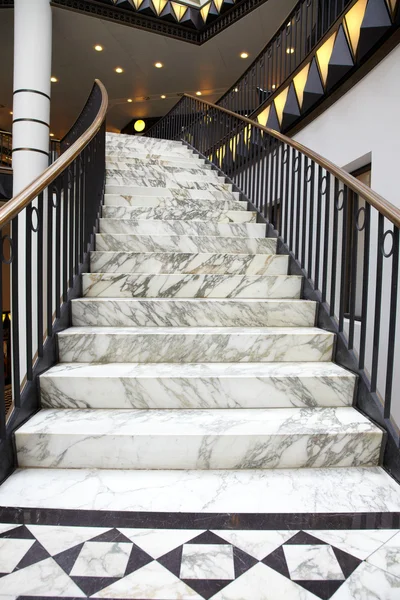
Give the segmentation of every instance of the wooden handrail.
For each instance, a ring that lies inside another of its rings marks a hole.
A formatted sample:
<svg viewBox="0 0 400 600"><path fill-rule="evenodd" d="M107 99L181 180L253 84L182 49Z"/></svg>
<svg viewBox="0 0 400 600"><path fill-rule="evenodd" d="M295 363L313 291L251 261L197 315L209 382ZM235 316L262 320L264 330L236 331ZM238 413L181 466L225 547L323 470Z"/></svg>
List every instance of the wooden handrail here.
<svg viewBox="0 0 400 600"><path fill-rule="evenodd" d="M93 122L74 144L67 150L51 165L29 185L7 203L4 207L0 209L0 228L4 226L25 208L65 170L77 157L95 136L101 127L106 116L108 105L108 95L106 89L102 83L96 79L95 83L100 89L102 98L99 110Z"/></svg>
<svg viewBox="0 0 400 600"><path fill-rule="evenodd" d="M400 209L374 191L338 166L307 147L292 139L276 131L266 127L246 117L240 115L227 109L204 100L187 94L183 96L201 103L225 113L236 118L253 127L257 128L303 154L318 164L323 168L328 171L382 214L397 227L400 228Z"/></svg>

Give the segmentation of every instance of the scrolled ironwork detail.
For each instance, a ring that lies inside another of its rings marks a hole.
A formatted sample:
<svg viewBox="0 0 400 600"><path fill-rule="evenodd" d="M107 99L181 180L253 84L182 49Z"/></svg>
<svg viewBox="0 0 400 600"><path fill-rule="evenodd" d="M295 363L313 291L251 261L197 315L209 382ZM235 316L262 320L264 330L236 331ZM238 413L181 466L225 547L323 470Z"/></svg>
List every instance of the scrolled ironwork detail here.
<svg viewBox="0 0 400 600"><path fill-rule="evenodd" d="M384 234L382 239L381 246L381 251L382 255L386 258L390 258L393 254L394 250L394 235L392 230L387 230ZM392 242L390 250L390 252L385 252L385 243L388 236L392 237Z"/></svg>
<svg viewBox="0 0 400 600"><path fill-rule="evenodd" d="M313 174L313 165L311 164L307 166L306 173L306 182L309 183L311 182Z"/></svg>
<svg viewBox="0 0 400 600"><path fill-rule="evenodd" d="M339 190L336 196L335 204L336 208L339 212L342 210L343 210L345 202L345 196L344 192L345 190L343 188ZM343 203L339 204L339 200L342 195L342 202Z"/></svg>
<svg viewBox="0 0 400 600"><path fill-rule="evenodd" d="M322 196L325 196L327 192L328 183L327 176L325 175L321 178L319 186L319 191Z"/></svg>
<svg viewBox="0 0 400 600"><path fill-rule="evenodd" d="M363 206L357 210L355 222L356 229L360 232L361 232L365 229L367 217L366 208ZM360 216L362 213L364 217L363 216L362 227L360 224Z"/></svg>
<svg viewBox="0 0 400 600"><path fill-rule="evenodd" d="M31 216L30 214L31 222L30 224L32 232L36 233L39 231L40 227L40 218L38 208L34 206L32 206L31 209ZM33 217L34 213L36 215L37 223L36 227L34 226Z"/></svg>

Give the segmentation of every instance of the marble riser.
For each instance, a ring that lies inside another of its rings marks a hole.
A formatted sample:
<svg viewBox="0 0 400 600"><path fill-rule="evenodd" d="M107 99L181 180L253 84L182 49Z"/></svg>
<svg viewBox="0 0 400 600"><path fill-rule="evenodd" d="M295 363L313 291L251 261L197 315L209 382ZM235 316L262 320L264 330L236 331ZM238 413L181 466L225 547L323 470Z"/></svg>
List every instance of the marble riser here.
<svg viewBox="0 0 400 600"><path fill-rule="evenodd" d="M170 166L172 165L183 166L205 166L205 161L194 154L189 154L185 155L179 154L160 153L148 152L144 149L136 149L131 151L125 150L121 150L106 149L106 165L110 163L127 164L134 164L138 162L148 163L152 164L153 163Z"/></svg>
<svg viewBox="0 0 400 600"><path fill-rule="evenodd" d="M353 468L244 470L220 471L158 471L62 469L18 469L0 486L0 505L12 507L138 512L187 513L253 513L257 514L328 513L339 514L381 512L400 512L400 497L398 483L380 467L362 468Z"/></svg>
<svg viewBox="0 0 400 600"><path fill-rule="evenodd" d="M286 408L295 407L299 408L352 406L356 376L332 363L248 363L234 364L230 363L202 364L135 364L114 363L103 365L80 363L60 363L40 376L41 407L45 408L138 409L155 409Z"/></svg>
<svg viewBox="0 0 400 600"><path fill-rule="evenodd" d="M131 206L157 208L181 210L201 209L204 210L242 210L247 211L248 207L248 203L239 201L234 199L229 200L203 199L195 199L143 196L134 196L110 194L105 194L104 206Z"/></svg>
<svg viewBox="0 0 400 600"><path fill-rule="evenodd" d="M172 159L172 160L157 158L144 158L126 157L119 159L121 160L115 159L111 156L106 156L106 169L126 171L134 170L137 168L161 168L172 169L176 168L183 169L196 169L204 172L211 171L211 165L205 163L204 159L189 158L185 159Z"/></svg>
<svg viewBox="0 0 400 600"><path fill-rule="evenodd" d="M99 229L101 234L115 234L148 235L177 235L219 237L264 238L266 234L266 225L259 223L246 223L242 224L224 223L218 223L195 221L184 221L140 220L136 221L125 219L107 219L101 218L99 222Z"/></svg>
<svg viewBox="0 0 400 600"><path fill-rule="evenodd" d="M115 273L180 274L221 274L244 275L283 275L288 273L288 256L282 255L260 254L255 255L247 254L235 254L164 252L114 252L92 251L90 255L90 270L94 273Z"/></svg>
<svg viewBox="0 0 400 600"><path fill-rule="evenodd" d="M116 251L139 252L172 252L195 253L226 253L224 252L243 254L276 254L276 239L270 238L256 239L258 238L238 238L218 237L165 235L161 236L141 236L125 234L96 234L96 251Z"/></svg>
<svg viewBox="0 0 400 600"><path fill-rule="evenodd" d="M325 362L332 360L334 337L332 333L315 328L267 328L191 327L187 328L149 327L124 328L110 327L72 327L58 334L59 362L86 362L90 363L131 362L157 363L234 362Z"/></svg>
<svg viewBox="0 0 400 600"><path fill-rule="evenodd" d="M352 408L324 408L302 409L287 409L197 410L96 410L85 409L73 410L43 409L17 430L15 438L19 467L134 469L246 469L378 466L383 432Z"/></svg>
<svg viewBox="0 0 400 600"><path fill-rule="evenodd" d="M232 187L230 184L218 183L203 183L189 182L187 185L174 183L174 184L164 186L160 185L154 186L142 184L137 186L131 185L105 185L105 194L117 194L135 196L150 196L195 199L236 199L240 200L240 193L232 191Z"/></svg>
<svg viewBox="0 0 400 600"><path fill-rule="evenodd" d="M148 137L144 143L132 143L128 140L124 141L119 140L113 141L107 141L106 146L106 154L111 154L117 152L121 152L129 154L139 152L158 155L189 157L193 155L192 151L182 144L170 142L171 141L161 140L155 142Z"/></svg>
<svg viewBox="0 0 400 600"><path fill-rule="evenodd" d="M195 221L215 223L256 223L257 213L243 210L221 210L216 207L212 210L202 209L192 205L185 208L170 209L160 208L152 208L129 206L103 206L102 211L102 218L111 219L131 220L135 221L140 220L162 220L169 221L173 220L184 221Z"/></svg>
<svg viewBox="0 0 400 600"><path fill-rule="evenodd" d="M72 326L128 327L214 327L303 327L312 327L315 323L316 304L308 301L294 300L230 300L215 299L209 300L197 299L193 300L185 299L97 299L81 298L72 301Z"/></svg>
<svg viewBox="0 0 400 600"><path fill-rule="evenodd" d="M143 185L143 179L147 181L146 185L153 185L153 181L157 183L156 187L167 186L171 183L201 182L214 184L219 183L225 183L225 178L219 176L217 171L192 168L172 167L151 166L147 167L140 167L138 166L129 170L125 169L123 170L106 168L106 185L118 185L139 186Z"/></svg>
<svg viewBox="0 0 400 600"><path fill-rule="evenodd" d="M91 297L126 298L138 297L149 298L161 297L168 298L178 297L183 298L249 298L296 299L300 298L302 283L302 276L244 276L222 275L195 275L169 274L149 275L129 273L130 274L94 273L82 275L83 295Z"/></svg>

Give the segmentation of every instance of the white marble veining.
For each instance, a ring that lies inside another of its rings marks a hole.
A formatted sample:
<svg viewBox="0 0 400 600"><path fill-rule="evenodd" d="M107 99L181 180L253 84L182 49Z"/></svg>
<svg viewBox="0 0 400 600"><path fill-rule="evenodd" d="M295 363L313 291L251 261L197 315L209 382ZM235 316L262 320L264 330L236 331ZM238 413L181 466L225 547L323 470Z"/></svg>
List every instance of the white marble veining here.
<svg viewBox="0 0 400 600"><path fill-rule="evenodd" d="M231 580L235 579L235 574L233 558L233 549L231 545L196 544L186 544L183 546L181 567L180 572L180 579L186 579Z"/></svg>
<svg viewBox="0 0 400 600"><path fill-rule="evenodd" d="M142 154L142 158L138 158L138 153L128 155L124 154L119 158L114 155L108 154L106 156L106 169L128 171L144 168L151 167L171 169L175 168L184 169L194 169L201 170L204 172L211 170L211 165L207 164L205 160L195 155L173 157L169 160L168 158L158 158L143 156Z"/></svg>
<svg viewBox="0 0 400 600"><path fill-rule="evenodd" d="M169 221L173 220L184 221L200 221L205 222L210 221L216 223L256 223L256 212L240 210L223 210L219 209L217 203L214 209L205 209L188 203L185 208L182 207L178 209L157 207L152 208L136 206L103 206L102 213L103 218L107 219L146 220L164 220Z"/></svg>
<svg viewBox="0 0 400 600"><path fill-rule="evenodd" d="M294 580L316 581L321 580L344 580L345 578L342 570L330 545L308 545L304 544L300 545L293 544L283 545L283 550L287 563L291 579Z"/></svg>
<svg viewBox="0 0 400 600"><path fill-rule="evenodd" d="M11 573L22 559L35 542L34 540L24 539L0 538L0 573Z"/></svg>
<svg viewBox="0 0 400 600"><path fill-rule="evenodd" d="M337 530L310 530L306 532L311 535L348 553L362 560L366 559L381 547L398 533L398 530L384 529L379 529L345 530L339 529Z"/></svg>
<svg viewBox="0 0 400 600"><path fill-rule="evenodd" d="M265 239L266 225L259 223L217 223L185 220L187 221L171 220L173 221L161 220L144 220L116 219L107 219L101 218L99 221L99 229L101 234L113 234L150 235L154 236L159 235L169 235L217 237L254 238Z"/></svg>
<svg viewBox="0 0 400 600"><path fill-rule="evenodd" d="M133 148L132 150L114 149L106 148L106 165L109 164L142 163L147 163L149 162L163 165L192 166L196 167L200 164L205 165L204 160L196 154L179 154L171 153L167 154L163 153L147 152L145 148Z"/></svg>
<svg viewBox="0 0 400 600"><path fill-rule="evenodd" d="M302 280L301 276L290 276L286 275L276 276L269 275L259 276L250 275L182 274L136 274L114 273L84 273L82 277L83 295L91 297L126 298L136 297L149 298L165 298L253 298L296 299L300 298Z"/></svg>
<svg viewBox="0 0 400 600"><path fill-rule="evenodd" d="M137 179L133 182L106 182L105 190L105 194L143 195L156 196L170 195L172 197L181 197L189 199L194 198L202 198L207 197L216 199L238 199L239 193L233 191L232 184L225 183L217 181L178 181L172 178L162 177L155 180L144 177Z"/></svg>
<svg viewBox="0 0 400 600"><path fill-rule="evenodd" d="M194 199L178 198L160 195L161 196L145 196L121 194L105 194L104 203L105 206L125 206L155 208L161 208L169 210L187 210L190 208L195 208L203 210L242 210L246 211L249 203L232 198L228 199L220 199L200 198Z"/></svg>
<svg viewBox="0 0 400 600"><path fill-rule="evenodd" d="M400 496L397 483L380 467L354 468L241 470L207 471L155 471L44 469L18 469L0 486L0 505L21 507L135 511L153 512L256 513L329 513L400 512Z"/></svg>
<svg viewBox="0 0 400 600"><path fill-rule="evenodd" d="M212 530L213 533L260 561L266 557L296 534L299 530Z"/></svg>
<svg viewBox="0 0 400 600"><path fill-rule="evenodd" d="M136 326L159 327L221 326L234 327L280 327L315 326L316 303L310 301L298 300L216 299L167 299L161 298L143 299L80 298L72 301L72 326L94 326L129 327Z"/></svg>
<svg viewBox="0 0 400 600"><path fill-rule="evenodd" d="M85 542L70 573L71 576L112 577L123 577L125 573L132 547L132 544L115 542Z"/></svg>
<svg viewBox="0 0 400 600"><path fill-rule="evenodd" d="M283 409L262 409L179 410L127 410L107 409L94 411L90 409L71 410L43 409L17 430L15 437L19 467L129 469L270 469L308 467L323 467L376 466L379 459L382 431L352 407L343 408Z"/></svg>
<svg viewBox="0 0 400 600"><path fill-rule="evenodd" d="M334 338L333 333L310 327L294 328L263 327L265 328L194 327L182 328L178 327L170 328L166 327L150 328L142 327L128 328L106 327L72 327L58 334L59 358L61 362L97 362L101 363L120 362L188 363L203 362L296 362L301 361L322 362L331 360Z"/></svg>
<svg viewBox="0 0 400 600"><path fill-rule="evenodd" d="M394 576L365 562L359 565L356 569L332 597L332 600L398 600L400 597L400 578Z"/></svg>
<svg viewBox="0 0 400 600"><path fill-rule="evenodd" d="M122 152L129 156L133 152L143 152L149 155L190 157L194 156L193 152L185 145L180 142L136 136L135 137L121 134L118 134L118 137L107 137L107 153L112 154L116 152Z"/></svg>
<svg viewBox="0 0 400 600"><path fill-rule="evenodd" d="M148 529L126 528L118 527L118 530L126 537L136 544L148 554L155 559L160 557L177 548L181 545L193 539L206 531L203 529L156 529L146 528Z"/></svg>
<svg viewBox="0 0 400 600"><path fill-rule="evenodd" d="M92 273L137 273L168 274L178 273L183 274L214 274L251 275L286 275L288 268L288 255L264 254L203 253L155 251L157 252L101 251L92 251L90 255L90 268Z"/></svg>
<svg viewBox="0 0 400 600"><path fill-rule="evenodd" d="M167 252L198 253L212 253L265 254L275 254L276 248L276 240L271 238L247 238L204 236L156 235L158 236L124 234L96 234L96 251Z"/></svg>
<svg viewBox="0 0 400 600"><path fill-rule="evenodd" d="M40 376L41 407L56 408L142 408L146 409L251 408L269 408L329 406L352 406L356 377L333 363L248 363L150 364L114 363L110 364L60 363Z"/></svg>
<svg viewBox="0 0 400 600"><path fill-rule="evenodd" d="M225 183L225 179L219 176L216 171L192 168L172 167L162 167L154 166L136 167L132 171L106 168L106 185L129 185L136 186L146 185L154 187L166 187L182 183L194 182L199 183ZM146 180L146 184L142 183Z"/></svg>
<svg viewBox="0 0 400 600"><path fill-rule="evenodd" d="M400 532L399 532L388 540L382 546L369 556L367 562L395 576L400 578Z"/></svg>

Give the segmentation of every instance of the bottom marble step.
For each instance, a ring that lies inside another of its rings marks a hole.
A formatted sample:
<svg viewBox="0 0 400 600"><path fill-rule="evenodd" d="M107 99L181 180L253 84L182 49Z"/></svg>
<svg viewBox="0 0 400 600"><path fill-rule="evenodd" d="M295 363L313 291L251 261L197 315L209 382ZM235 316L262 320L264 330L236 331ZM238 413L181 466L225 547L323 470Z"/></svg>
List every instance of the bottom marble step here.
<svg viewBox="0 0 400 600"><path fill-rule="evenodd" d="M113 511L156 513L183 513L284 514L297 513L306 514L327 513L331 514L372 513L400 513L400 486L380 467L364 468L292 469L225 471L150 471L67 469L18 469L0 486L0 505L4 507ZM354 515L355 528L359 528L360 516ZM373 519L368 520L374 528Z"/></svg>
<svg viewBox="0 0 400 600"><path fill-rule="evenodd" d="M90 408L95 409L114 408L163 409L264 408L317 407L352 406L356 376L333 363L261 363L239 364L213 363L195 364L126 364L116 363L103 365L82 363L60 363L50 369L40 377L41 406L45 408Z"/></svg>
<svg viewBox="0 0 400 600"><path fill-rule="evenodd" d="M383 436L382 431L354 408L277 409L163 410L121 410L113 409L95 410L43 409L17 430L15 436L18 463L20 467L134 469L248 469L371 466L378 465Z"/></svg>

